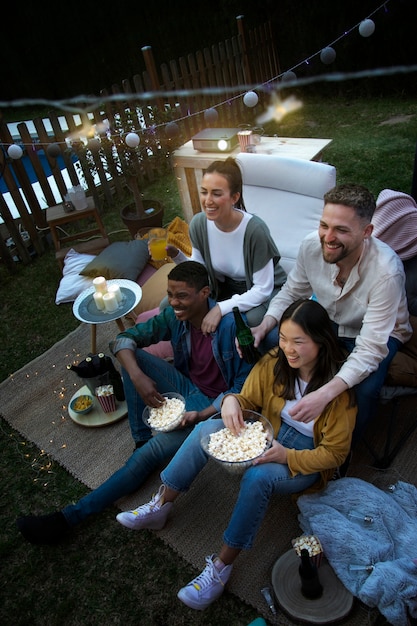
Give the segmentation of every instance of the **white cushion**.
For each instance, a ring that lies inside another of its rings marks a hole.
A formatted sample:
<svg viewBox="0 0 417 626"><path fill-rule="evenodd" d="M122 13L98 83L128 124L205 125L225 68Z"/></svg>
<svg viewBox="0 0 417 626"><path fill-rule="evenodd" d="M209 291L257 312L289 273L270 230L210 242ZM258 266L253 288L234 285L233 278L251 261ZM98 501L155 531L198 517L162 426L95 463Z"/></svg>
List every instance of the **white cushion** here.
<svg viewBox="0 0 417 626"><path fill-rule="evenodd" d="M79 275L80 271L95 258L95 255L83 254L77 252L71 248L66 255L64 261L63 276L60 282L57 292L55 302L58 305L62 303L73 302L82 291L92 285L93 278L89 278Z"/></svg>
<svg viewBox="0 0 417 626"><path fill-rule="evenodd" d="M323 195L336 184L336 170L330 164L274 155L240 153L236 159L242 171L243 183L243 197L247 211L261 217L268 226L281 255L281 263L287 274L294 265L301 241L310 232L317 230L323 207Z"/></svg>

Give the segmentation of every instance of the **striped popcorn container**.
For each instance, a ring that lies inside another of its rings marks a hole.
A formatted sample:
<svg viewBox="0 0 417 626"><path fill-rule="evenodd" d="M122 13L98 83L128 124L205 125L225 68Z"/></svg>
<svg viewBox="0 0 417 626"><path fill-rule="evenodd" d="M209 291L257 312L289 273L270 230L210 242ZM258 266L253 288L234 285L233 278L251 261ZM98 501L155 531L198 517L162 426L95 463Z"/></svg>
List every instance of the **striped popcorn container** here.
<svg viewBox="0 0 417 626"><path fill-rule="evenodd" d="M116 411L116 405L115 396L113 388L113 385L103 385L95 389L95 394L99 402L102 409L105 413L110 413Z"/></svg>

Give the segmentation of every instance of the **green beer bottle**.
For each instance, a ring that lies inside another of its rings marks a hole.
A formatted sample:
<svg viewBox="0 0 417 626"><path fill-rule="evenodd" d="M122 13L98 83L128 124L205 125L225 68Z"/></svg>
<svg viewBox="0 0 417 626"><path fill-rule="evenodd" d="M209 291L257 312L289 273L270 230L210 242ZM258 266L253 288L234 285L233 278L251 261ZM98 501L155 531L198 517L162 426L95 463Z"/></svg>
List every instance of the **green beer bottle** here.
<svg viewBox="0 0 417 626"><path fill-rule="evenodd" d="M238 307L233 307L233 311L236 327L236 337L244 359L248 364L254 364L259 360L260 356L259 352L254 346L254 338L250 329L243 319Z"/></svg>

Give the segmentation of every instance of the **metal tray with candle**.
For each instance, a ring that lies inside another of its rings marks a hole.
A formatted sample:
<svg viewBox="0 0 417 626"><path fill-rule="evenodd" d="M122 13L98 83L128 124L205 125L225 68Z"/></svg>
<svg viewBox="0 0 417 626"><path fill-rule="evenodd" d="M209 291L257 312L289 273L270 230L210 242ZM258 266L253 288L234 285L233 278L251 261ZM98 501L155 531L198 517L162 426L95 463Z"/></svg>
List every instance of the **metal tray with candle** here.
<svg viewBox="0 0 417 626"><path fill-rule="evenodd" d="M103 303L98 303L94 297L97 292L94 284L82 292L76 299L73 305L73 312L76 318L83 322L95 324L109 322L117 319L129 313L140 302L142 295L141 287L133 281L125 279L112 279L106 281L108 292L114 296L109 299L109 308L98 308ZM117 286L119 289L112 293L111 287Z"/></svg>

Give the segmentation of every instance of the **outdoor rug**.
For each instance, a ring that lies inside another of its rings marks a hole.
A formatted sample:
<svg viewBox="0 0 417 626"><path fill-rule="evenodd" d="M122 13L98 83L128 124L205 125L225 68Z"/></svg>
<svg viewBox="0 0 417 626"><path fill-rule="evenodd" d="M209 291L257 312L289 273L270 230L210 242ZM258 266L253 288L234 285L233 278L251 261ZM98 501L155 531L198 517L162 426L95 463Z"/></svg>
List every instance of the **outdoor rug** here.
<svg viewBox="0 0 417 626"><path fill-rule="evenodd" d="M107 427L87 428L74 423L68 415L67 406L72 395L82 382L65 366L83 359L88 354L90 343L90 326L83 324L57 344L0 384L0 412L7 422L23 436L45 451L77 479L90 488L97 487L126 461L133 448L127 418ZM222 535L237 495L239 479L210 461L193 484L190 492L177 500L174 512L166 527L156 534L200 573L206 556L218 550L222 541ZM279 610L276 617L272 616L260 591L263 587L271 584L271 569L281 555L291 549L291 540L301 533L297 518L298 510L291 498L273 497L268 513L252 550L242 553L237 560L228 589L243 601L253 606L272 624L292 625L292 621ZM349 474L369 481L382 487L398 480L415 483L417 476L417 455L409 453L417 446L417 434L413 435L388 471L382 472L371 467L372 458L364 446L355 452L355 459ZM117 502L121 509L128 509L148 500L159 486L159 477L157 471L136 494ZM342 623L361 626L373 623L379 614L355 602L352 612ZM106 324L97 327L97 350L109 353L108 343L117 333L116 325ZM384 421L383 415L371 442L378 444L378 433L383 429Z"/></svg>

